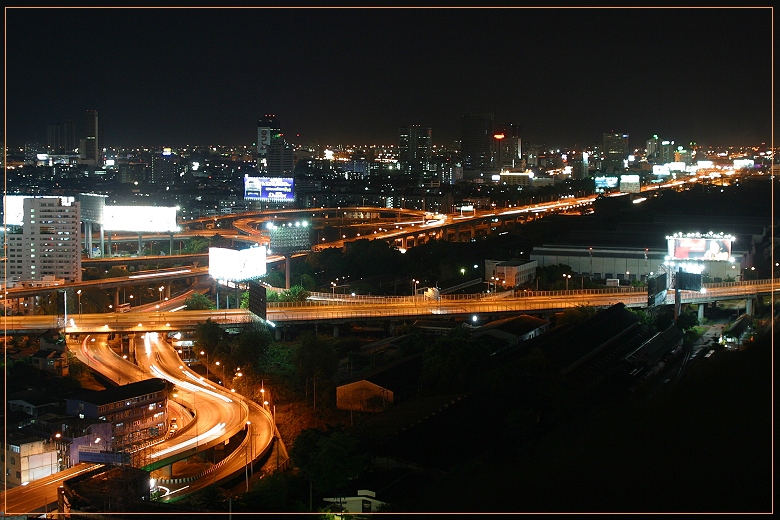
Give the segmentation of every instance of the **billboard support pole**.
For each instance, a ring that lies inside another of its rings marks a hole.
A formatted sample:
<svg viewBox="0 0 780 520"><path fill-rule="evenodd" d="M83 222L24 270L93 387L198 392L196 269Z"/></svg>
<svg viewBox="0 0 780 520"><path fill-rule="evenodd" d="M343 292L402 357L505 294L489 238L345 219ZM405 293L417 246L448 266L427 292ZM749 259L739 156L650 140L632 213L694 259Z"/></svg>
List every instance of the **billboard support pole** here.
<svg viewBox="0 0 780 520"><path fill-rule="evenodd" d="M288 253L284 255L285 259L285 287L288 291L291 286L290 278L291 262L291 255L292 254Z"/></svg>
<svg viewBox="0 0 780 520"><path fill-rule="evenodd" d="M680 314L681 308L681 292L679 286L679 277L675 276L675 286L674 317L674 323L677 323ZM680 267L677 273L682 273L682 267Z"/></svg>

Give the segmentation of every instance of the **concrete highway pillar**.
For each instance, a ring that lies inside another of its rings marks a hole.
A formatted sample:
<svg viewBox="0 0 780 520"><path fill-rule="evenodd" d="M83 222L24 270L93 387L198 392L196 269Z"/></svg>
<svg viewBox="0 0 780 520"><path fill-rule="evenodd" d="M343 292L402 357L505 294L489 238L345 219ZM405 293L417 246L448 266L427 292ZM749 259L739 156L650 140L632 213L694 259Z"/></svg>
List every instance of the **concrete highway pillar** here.
<svg viewBox="0 0 780 520"><path fill-rule="evenodd" d="M755 310L756 302L754 298L749 298L747 299L746 300L746 308L745 313L752 316L753 315Z"/></svg>
<svg viewBox="0 0 780 520"><path fill-rule="evenodd" d="M137 252L138 256L143 256L143 250L142 233L138 232L138 250Z"/></svg>
<svg viewBox="0 0 780 520"><path fill-rule="evenodd" d="M172 464L170 464L158 469L162 473L162 477L168 479L172 478Z"/></svg>
<svg viewBox="0 0 780 520"><path fill-rule="evenodd" d="M104 228L102 224L100 226L100 245L101 257L105 257L105 237Z"/></svg>
<svg viewBox="0 0 780 520"><path fill-rule="evenodd" d="M88 221L84 222L85 230L85 244L84 246L87 251L87 258L93 258L92 249L92 223Z"/></svg>
<svg viewBox="0 0 780 520"><path fill-rule="evenodd" d="M274 327L275 335L275 340L277 340L277 341L282 339L282 333L281 328L277 327L275 329Z"/></svg>
<svg viewBox="0 0 780 520"><path fill-rule="evenodd" d="M338 338L339 336L339 329L337 324L334 324L333 327L333 336L334 338Z"/></svg>
<svg viewBox="0 0 780 520"><path fill-rule="evenodd" d="M170 283L166 285L165 284L164 297L164 298L169 299L171 296L171 285Z"/></svg>
<svg viewBox="0 0 780 520"><path fill-rule="evenodd" d="M119 287L116 287L114 290L114 296L113 300L114 309L116 309L118 307L119 303Z"/></svg>
<svg viewBox="0 0 780 520"><path fill-rule="evenodd" d="M454 241L457 242L461 241L460 240L460 235L461 227L459 224L455 229L455 237Z"/></svg>
<svg viewBox="0 0 780 520"><path fill-rule="evenodd" d="M107 257L110 258L112 254L112 244L110 231L107 238Z"/></svg>
<svg viewBox="0 0 780 520"><path fill-rule="evenodd" d="M706 304L699 304L698 307L698 319L700 323L704 320L705 314L705 310Z"/></svg>
<svg viewBox="0 0 780 520"><path fill-rule="evenodd" d="M169 255L173 255L174 254L173 249L173 242L174 234L173 232L169 232Z"/></svg>

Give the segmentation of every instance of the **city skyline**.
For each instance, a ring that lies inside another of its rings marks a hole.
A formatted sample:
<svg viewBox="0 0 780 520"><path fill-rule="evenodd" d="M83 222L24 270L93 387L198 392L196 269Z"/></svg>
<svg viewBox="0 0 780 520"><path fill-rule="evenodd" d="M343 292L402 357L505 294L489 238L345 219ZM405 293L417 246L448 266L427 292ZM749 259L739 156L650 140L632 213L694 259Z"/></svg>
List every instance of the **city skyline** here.
<svg viewBox="0 0 780 520"><path fill-rule="evenodd" d="M415 124L431 128L433 145L449 145L460 139L462 115L471 112L493 113L495 125L516 124L524 143L591 146L609 131L628 134L631 147L639 147L654 134L686 145L690 141L712 146L751 145L771 142L771 9L622 8L616 9L435 8L243 9L11 8L6 10L6 142L10 147L46 140L46 126L75 120L79 139L85 136L82 124L86 110L98 110L105 147L255 144L257 121L266 114L275 114L286 137L297 144L397 143L399 127Z"/></svg>

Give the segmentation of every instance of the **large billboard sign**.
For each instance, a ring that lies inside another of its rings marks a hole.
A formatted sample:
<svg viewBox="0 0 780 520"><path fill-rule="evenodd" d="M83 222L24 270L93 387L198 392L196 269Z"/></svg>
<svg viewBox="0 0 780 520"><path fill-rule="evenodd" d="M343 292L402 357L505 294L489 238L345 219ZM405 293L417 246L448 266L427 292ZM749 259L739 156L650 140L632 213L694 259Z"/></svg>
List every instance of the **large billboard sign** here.
<svg viewBox="0 0 780 520"><path fill-rule="evenodd" d="M639 175L633 174L620 175L620 191L624 193L639 193L641 190L640 178Z"/></svg>
<svg viewBox="0 0 780 520"><path fill-rule="evenodd" d="M266 274L266 246L259 246L241 250L237 250L213 247L209 248L209 275L215 279L229 281L244 281L258 278Z"/></svg>
<svg viewBox="0 0 780 520"><path fill-rule="evenodd" d="M667 292L667 273L662 273L655 276L649 277L647 281L648 293L648 301L647 306L652 307L664 304Z"/></svg>
<svg viewBox="0 0 780 520"><path fill-rule="evenodd" d="M103 226L106 231L145 232L171 232L180 230L176 221L177 207L137 206L105 206L103 210Z"/></svg>
<svg viewBox="0 0 780 520"><path fill-rule="evenodd" d="M271 127L258 127L258 153L263 156L266 156L271 140Z"/></svg>
<svg viewBox="0 0 780 520"><path fill-rule="evenodd" d="M680 271L675 274L675 288L678 290L701 291L702 287L702 275L699 273L693 273Z"/></svg>
<svg viewBox="0 0 780 520"><path fill-rule="evenodd" d="M307 251L311 249L311 232L307 222L287 222L278 225L271 223L267 224L270 234L270 248L272 252L280 254L291 253L299 251Z"/></svg>
<svg viewBox="0 0 780 520"><path fill-rule="evenodd" d="M294 182L292 178L254 177L244 176L244 200L268 201L283 202L294 202Z"/></svg>
<svg viewBox="0 0 780 520"><path fill-rule="evenodd" d="M598 176L594 178L595 183L595 187L604 189L607 188L616 188L618 185L619 178L615 176Z"/></svg>
<svg viewBox="0 0 780 520"><path fill-rule="evenodd" d="M668 253L670 258L674 260L699 260L722 261L734 261L731 254L733 237L729 235L689 236L675 236L667 237L668 243Z"/></svg>

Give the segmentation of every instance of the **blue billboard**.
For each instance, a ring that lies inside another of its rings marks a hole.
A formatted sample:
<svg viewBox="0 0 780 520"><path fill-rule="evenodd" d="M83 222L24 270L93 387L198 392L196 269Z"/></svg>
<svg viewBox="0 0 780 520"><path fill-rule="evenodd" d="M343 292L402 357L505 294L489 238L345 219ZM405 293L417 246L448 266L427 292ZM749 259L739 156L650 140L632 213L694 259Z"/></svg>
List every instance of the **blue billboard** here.
<svg viewBox="0 0 780 520"><path fill-rule="evenodd" d="M294 183L293 178L261 177L256 177L244 176L244 200L286 202L294 202Z"/></svg>

